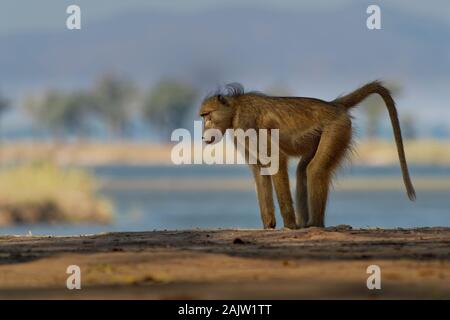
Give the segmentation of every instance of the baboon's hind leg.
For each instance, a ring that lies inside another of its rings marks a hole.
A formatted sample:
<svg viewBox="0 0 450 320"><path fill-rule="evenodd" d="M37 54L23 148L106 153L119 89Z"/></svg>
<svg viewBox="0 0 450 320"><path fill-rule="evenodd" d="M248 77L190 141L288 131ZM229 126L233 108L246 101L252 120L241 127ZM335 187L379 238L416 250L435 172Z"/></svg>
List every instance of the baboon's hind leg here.
<svg viewBox="0 0 450 320"><path fill-rule="evenodd" d="M256 189L262 222L265 229L275 228L276 224L274 209L273 196L273 192L271 178L269 175L261 175L260 171L260 167L256 165L250 165L255 179Z"/></svg>
<svg viewBox="0 0 450 320"><path fill-rule="evenodd" d="M324 220L329 188L333 172L343 159L347 152L351 141L352 130L351 129L351 121L347 116L336 120L335 123L329 125L322 133L317 151L307 168L307 183L308 201L309 217L308 226L324 227Z"/></svg>
<svg viewBox="0 0 450 320"><path fill-rule="evenodd" d="M308 200L307 183L307 167L310 162L314 156L316 152L318 145L319 138L317 138L317 141L314 141L310 151L307 154L303 155L298 164L296 172L296 223L298 227L302 228L306 226L308 222L309 218Z"/></svg>

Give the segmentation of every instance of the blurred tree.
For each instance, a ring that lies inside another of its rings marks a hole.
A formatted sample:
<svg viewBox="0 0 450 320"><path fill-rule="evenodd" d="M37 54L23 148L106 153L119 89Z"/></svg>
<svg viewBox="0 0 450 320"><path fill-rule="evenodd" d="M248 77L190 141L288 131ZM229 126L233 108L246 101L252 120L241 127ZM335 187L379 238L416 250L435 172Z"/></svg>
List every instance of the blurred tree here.
<svg viewBox="0 0 450 320"><path fill-rule="evenodd" d="M82 91L78 91L67 94L56 90L49 90L40 97L27 97L24 106L34 120L46 129L48 129L54 138L60 139L64 137L65 133L69 133L74 134L80 137L85 135L87 128L84 120L93 103L92 96Z"/></svg>
<svg viewBox="0 0 450 320"><path fill-rule="evenodd" d="M197 96L197 90L189 84L174 80L162 80L151 90L144 101L143 112L147 120L157 128L169 139L172 131L177 128L180 128L189 114L189 112Z"/></svg>
<svg viewBox="0 0 450 320"><path fill-rule="evenodd" d="M9 102L5 97L0 94L0 122L2 119L4 114L8 109L10 106ZM1 122L0 124L0 139L2 135L1 132Z"/></svg>
<svg viewBox="0 0 450 320"><path fill-rule="evenodd" d="M105 75L98 80L93 89L92 95L94 100L95 110L105 122L111 134L122 137L125 133L128 125L131 112L127 107L136 93L135 87L131 81L124 80L112 75Z"/></svg>
<svg viewBox="0 0 450 320"><path fill-rule="evenodd" d="M406 113L402 118L401 125L404 138L405 139L407 139L412 140L417 138L417 131L415 119L414 115L410 113Z"/></svg>
<svg viewBox="0 0 450 320"><path fill-rule="evenodd" d="M3 96L0 93L0 115L4 115L2 114L8 109L10 105L9 106L9 101Z"/></svg>
<svg viewBox="0 0 450 320"><path fill-rule="evenodd" d="M386 110L386 108L382 98L377 95L370 95L363 103L364 106L362 108L366 114L367 122L366 126L367 130L367 138L372 139L376 138L379 132L379 129L383 114ZM387 83L386 86L391 92L392 96L396 96L400 91L400 85L396 83Z"/></svg>
<svg viewBox="0 0 450 320"><path fill-rule="evenodd" d="M363 107L366 114L367 120L366 128L367 132L367 138L372 140L377 137L383 111L383 101L380 97L376 96L371 96L366 99Z"/></svg>

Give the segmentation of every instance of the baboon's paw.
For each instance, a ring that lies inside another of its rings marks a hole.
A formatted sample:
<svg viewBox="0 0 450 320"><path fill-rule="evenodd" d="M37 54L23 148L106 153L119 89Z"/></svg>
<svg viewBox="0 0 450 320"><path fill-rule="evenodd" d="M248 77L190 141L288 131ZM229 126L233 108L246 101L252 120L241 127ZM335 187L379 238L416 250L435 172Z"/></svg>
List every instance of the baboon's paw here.
<svg viewBox="0 0 450 320"><path fill-rule="evenodd" d="M264 229L268 230L272 230L276 228L276 223L272 222L274 223L266 223L262 225L264 225Z"/></svg>
<svg viewBox="0 0 450 320"><path fill-rule="evenodd" d="M307 224L303 222L299 222L298 224L297 222L296 228L298 229L302 229L307 227Z"/></svg>
<svg viewBox="0 0 450 320"><path fill-rule="evenodd" d="M299 228L297 225L288 225L284 226L281 230L295 230Z"/></svg>
<svg viewBox="0 0 450 320"><path fill-rule="evenodd" d="M323 224L315 223L308 223L306 226L306 228L319 228L323 229L324 227L324 225Z"/></svg>

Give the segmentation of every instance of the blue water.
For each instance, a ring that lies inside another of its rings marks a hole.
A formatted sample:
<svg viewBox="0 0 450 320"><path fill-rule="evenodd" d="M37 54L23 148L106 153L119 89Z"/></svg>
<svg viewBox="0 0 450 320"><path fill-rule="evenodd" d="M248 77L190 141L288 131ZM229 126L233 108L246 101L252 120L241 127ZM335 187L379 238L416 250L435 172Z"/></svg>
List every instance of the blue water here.
<svg viewBox="0 0 450 320"><path fill-rule="evenodd" d="M212 190L208 191L170 190L166 191L142 188L114 188L100 190L100 193L112 201L116 211L114 224L104 226L88 225L76 226L62 225L56 226L40 225L8 227L0 229L0 234L26 234L29 230L34 234L69 235L116 231L134 231L197 228L257 228L261 227L255 191ZM330 196L326 221L326 225L350 224L356 227L383 227L387 228L429 226L450 226L450 195L448 190L418 190L417 202L410 202L405 195L403 190L394 191L390 190L378 191L358 190L360 191L333 191ZM89 168L98 178L119 181L125 179L129 181L171 178L204 178L242 177L252 179L247 166L218 166L194 165L176 167L154 166L106 166ZM374 180L379 176L401 178L399 167L368 167L352 166L341 171L340 176L352 177L356 176ZM411 167L412 178L423 176L450 179L450 167ZM277 211L278 226L281 226L281 217Z"/></svg>
<svg viewBox="0 0 450 320"><path fill-rule="evenodd" d="M193 177L206 176L223 177L221 176L234 177L251 176L248 167L244 165L191 165L169 166L108 166L94 167L88 168L99 177L118 178L143 178L141 179L168 177ZM348 166L341 169L339 174L349 176L375 176L379 175L386 176L401 176L401 172L399 166ZM412 176L423 176L446 177L450 178L450 166L412 166L409 168ZM295 171L295 166L291 165L289 170L292 175Z"/></svg>

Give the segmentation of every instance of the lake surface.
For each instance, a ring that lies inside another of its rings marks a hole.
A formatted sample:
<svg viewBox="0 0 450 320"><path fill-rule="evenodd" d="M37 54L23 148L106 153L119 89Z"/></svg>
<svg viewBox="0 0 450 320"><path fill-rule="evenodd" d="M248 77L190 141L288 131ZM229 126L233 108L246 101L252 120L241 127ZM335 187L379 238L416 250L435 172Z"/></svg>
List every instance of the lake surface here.
<svg viewBox="0 0 450 320"><path fill-rule="evenodd" d="M101 195L108 198L115 206L115 220L113 224L105 226L88 225L76 226L61 225L57 226L39 225L0 228L0 234L27 234L29 230L34 234L66 235L85 234L115 231L135 231L194 228L260 228L261 225L255 191L251 189L243 189L214 188L202 190L146 188L142 182L155 180L159 181L179 179L213 181L219 183L224 179L252 179L250 172L246 166L220 166L195 165L174 167L158 166L106 166L89 168L100 180L111 183L127 181L126 187L103 188L99 191ZM409 201L402 189L372 190L363 188L352 190L336 190L331 192L327 212L326 225L350 224L355 227L381 227L385 228L429 226L450 226L450 189L417 189L418 199L414 202ZM343 169L338 175L338 179L367 178L368 181L382 177L401 178L400 170L397 166L387 167L372 167L354 166ZM450 180L450 167L441 167L424 166L410 168L413 179L423 177L439 180ZM277 226L282 226L281 218L277 210ZM291 167L291 174L295 173L295 168Z"/></svg>

